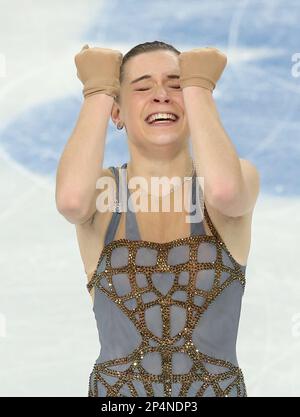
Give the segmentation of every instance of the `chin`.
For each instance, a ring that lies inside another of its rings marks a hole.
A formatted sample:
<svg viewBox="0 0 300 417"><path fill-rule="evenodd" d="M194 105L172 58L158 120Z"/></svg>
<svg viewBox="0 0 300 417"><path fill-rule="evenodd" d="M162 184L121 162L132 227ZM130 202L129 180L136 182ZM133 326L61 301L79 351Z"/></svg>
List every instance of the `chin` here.
<svg viewBox="0 0 300 417"><path fill-rule="evenodd" d="M167 134L169 133L160 133L162 134L151 135L147 136L145 140L148 142L154 143L158 145L166 145L171 144L178 143L182 141L182 138L179 136L175 136L177 135L173 133Z"/></svg>

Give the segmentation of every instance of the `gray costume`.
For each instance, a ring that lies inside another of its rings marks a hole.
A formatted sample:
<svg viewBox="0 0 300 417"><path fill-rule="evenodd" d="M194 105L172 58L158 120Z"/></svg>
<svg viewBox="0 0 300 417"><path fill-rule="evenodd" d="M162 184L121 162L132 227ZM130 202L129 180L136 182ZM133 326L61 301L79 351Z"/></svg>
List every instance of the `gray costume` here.
<svg viewBox="0 0 300 417"><path fill-rule="evenodd" d="M191 224L191 236L164 243L148 242L140 239L135 213L129 209L126 214L126 239L113 240L121 217L119 211L114 212L106 233L104 245L95 271L87 287L89 291L94 287L95 293L93 309L97 325L101 350L89 378L88 396L101 397L152 397L234 396L247 396L243 375L238 363L236 353L236 344L242 300L245 286L245 267L236 262L212 223L204 203L204 216L213 236L206 235L202 220ZM115 174L118 197L120 190L119 170L115 167L109 167ZM192 180L192 204L196 203L196 173ZM128 167L126 162L121 168Z"/></svg>

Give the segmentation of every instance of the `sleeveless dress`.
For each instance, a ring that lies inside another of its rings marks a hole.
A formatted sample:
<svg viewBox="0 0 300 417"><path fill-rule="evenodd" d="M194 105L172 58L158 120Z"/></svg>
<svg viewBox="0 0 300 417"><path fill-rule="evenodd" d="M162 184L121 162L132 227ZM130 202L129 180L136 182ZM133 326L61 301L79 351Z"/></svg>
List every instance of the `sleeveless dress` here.
<svg viewBox="0 0 300 417"><path fill-rule="evenodd" d="M245 266L239 264L232 256L211 221L204 203L204 216L213 236L206 235L202 220L198 222L191 222L191 236L164 243L159 243L141 240L134 211L126 210L126 238L114 240L120 217L120 211L114 211L106 233L104 244L95 272L87 285L89 291L94 288L94 300L93 309L98 330L101 349L89 377L88 397L199 397L246 397L247 394L242 371L239 367L236 354L236 344L242 300L245 286ZM109 167L115 175L117 199L119 203L120 183L119 170L115 167ZM192 179L192 203L196 201L196 173ZM121 168L127 168L126 162Z"/></svg>

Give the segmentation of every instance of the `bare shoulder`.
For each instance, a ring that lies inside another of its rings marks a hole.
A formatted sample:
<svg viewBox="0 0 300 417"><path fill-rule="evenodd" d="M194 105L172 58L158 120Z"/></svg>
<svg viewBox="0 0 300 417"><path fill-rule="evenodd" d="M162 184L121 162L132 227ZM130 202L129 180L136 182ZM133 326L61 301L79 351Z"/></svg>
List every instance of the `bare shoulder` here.
<svg viewBox="0 0 300 417"><path fill-rule="evenodd" d="M252 217L254 209L239 217L230 217L225 215L207 202L205 200L205 204L210 220L233 257L239 264L243 265L247 264L251 243L251 233ZM207 225L207 233L212 235L212 232Z"/></svg>
<svg viewBox="0 0 300 417"><path fill-rule="evenodd" d="M99 191L95 195L94 206L95 208L90 216L83 222L76 224L75 223L77 239L82 260L84 265L85 271L89 279L96 267L100 252L102 251L104 242L104 237L112 215L112 211L106 211L102 212L96 209L96 200L101 193L108 189L106 188L102 190L96 190ZM109 176L113 178L115 177L109 168L102 170L102 176Z"/></svg>
<svg viewBox="0 0 300 417"><path fill-rule="evenodd" d="M96 189L91 208L90 212L87 215L83 222L79 223L75 225L77 230L86 230L90 228L93 228L96 223L101 219L106 217L107 216L107 212L101 212L101 211L97 209L97 200L99 196L100 196L102 192L107 191L106 189ZM101 177L103 178L105 177L109 177L115 180L114 176L110 169L108 168L104 168L101 173Z"/></svg>

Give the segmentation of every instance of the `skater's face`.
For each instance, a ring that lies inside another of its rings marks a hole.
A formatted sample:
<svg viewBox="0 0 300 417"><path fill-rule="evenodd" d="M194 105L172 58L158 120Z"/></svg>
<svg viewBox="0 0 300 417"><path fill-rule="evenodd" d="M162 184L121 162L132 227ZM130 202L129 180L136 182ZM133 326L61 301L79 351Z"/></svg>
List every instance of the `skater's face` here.
<svg viewBox="0 0 300 417"><path fill-rule="evenodd" d="M126 62L124 76L120 91L120 104L114 103L112 114L112 118L116 121L120 120L125 127L129 140L137 144L146 146L150 143L160 145L165 145L177 142L185 142L188 138L190 134L184 106L183 95L179 80L180 73L178 56L171 51L159 50L140 54L131 58ZM177 121L163 124L156 123L151 124L145 119L152 113L174 113L177 117Z"/></svg>

